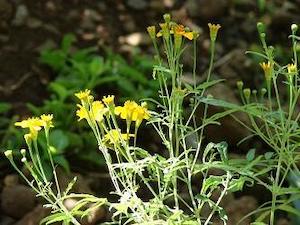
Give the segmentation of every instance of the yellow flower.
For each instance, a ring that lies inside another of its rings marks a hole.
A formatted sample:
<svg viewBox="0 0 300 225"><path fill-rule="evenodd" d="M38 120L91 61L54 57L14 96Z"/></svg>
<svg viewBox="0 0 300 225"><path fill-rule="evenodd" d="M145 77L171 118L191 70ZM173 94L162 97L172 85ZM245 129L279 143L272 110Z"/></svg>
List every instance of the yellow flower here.
<svg viewBox="0 0 300 225"><path fill-rule="evenodd" d="M90 93L91 91L87 89L85 91L81 91L77 93L75 93L75 96L82 101L87 101L93 97L90 95Z"/></svg>
<svg viewBox="0 0 300 225"><path fill-rule="evenodd" d="M135 123L136 127L139 127L141 123L144 119L148 120L150 118L150 114L147 108L147 104L146 103L142 103L142 105L137 107L133 113L132 120L136 122Z"/></svg>
<svg viewBox="0 0 300 225"><path fill-rule="evenodd" d="M92 103L92 111L91 111L93 116L96 121L101 122L103 120L103 116L108 112L108 110L101 101L96 101Z"/></svg>
<svg viewBox="0 0 300 225"><path fill-rule="evenodd" d="M114 104L114 97L116 96L112 95L107 95L109 96L104 96L102 100L106 105L109 105Z"/></svg>
<svg viewBox="0 0 300 225"><path fill-rule="evenodd" d="M49 128L54 127L53 124L52 119L53 121L53 115L51 114L44 114L40 116L41 122L43 123L43 127L45 128Z"/></svg>
<svg viewBox="0 0 300 225"><path fill-rule="evenodd" d="M20 122L17 122L16 121L15 126L20 126L22 128L28 128L31 135L33 139L37 138L38 130L39 132L42 128L44 124L42 120L38 118L34 117L32 118L31 118L24 120Z"/></svg>
<svg viewBox="0 0 300 225"><path fill-rule="evenodd" d="M156 30L155 26L150 26L146 28L148 29L147 30L149 35L151 39L155 39L156 35Z"/></svg>
<svg viewBox="0 0 300 225"><path fill-rule="evenodd" d="M94 101L91 106L91 108L88 112L87 109L85 107L79 104L77 106L80 108L76 111L76 115L79 117L78 121L84 119L88 120L90 114L90 117L95 119L95 121L101 122L103 119L103 117L108 111L107 107L106 109L105 107L101 101Z"/></svg>
<svg viewBox="0 0 300 225"><path fill-rule="evenodd" d="M264 63L260 63L260 65L264 71L265 77L268 82L271 80L272 76L272 69L273 67L270 61L266 62L268 63L262 62Z"/></svg>
<svg viewBox="0 0 300 225"><path fill-rule="evenodd" d="M79 104L76 105L80 108L76 111L76 115L79 117L78 121L82 120L83 119L88 119L88 113L84 106L83 106Z"/></svg>
<svg viewBox="0 0 300 225"><path fill-rule="evenodd" d="M208 25L210 32L210 39L213 41L215 41L217 36L218 31L221 27L220 24L214 24L208 23Z"/></svg>
<svg viewBox="0 0 300 225"><path fill-rule="evenodd" d="M122 132L119 131L121 130L113 129L108 132L108 133L104 135L103 140L104 144L111 145L115 144L116 145L120 144L122 141L126 141L130 139L128 138L135 136L131 134L128 134L130 135L120 133Z"/></svg>
<svg viewBox="0 0 300 225"><path fill-rule="evenodd" d="M194 36L193 32L189 31L186 31L185 27L183 25L179 24L180 25L175 25L173 29L174 35L176 34L179 35L183 36L190 40L193 40Z"/></svg>
<svg viewBox="0 0 300 225"><path fill-rule="evenodd" d="M288 64L287 66L288 72L289 74L293 74L297 73L297 68L295 64Z"/></svg>
<svg viewBox="0 0 300 225"><path fill-rule="evenodd" d="M13 155L13 151L12 150L8 150L4 152L5 156L9 159L12 159Z"/></svg>
<svg viewBox="0 0 300 225"><path fill-rule="evenodd" d="M138 104L136 102L132 101L126 101L123 107L119 106L115 108L115 114L120 116L123 119L127 120L128 124L129 123L134 119L132 119L133 113L136 109L138 106Z"/></svg>
<svg viewBox="0 0 300 225"><path fill-rule="evenodd" d="M159 24L161 28L161 29L156 35L157 37L161 37L162 35L165 39L169 39L170 33L170 27L168 23L161 23Z"/></svg>

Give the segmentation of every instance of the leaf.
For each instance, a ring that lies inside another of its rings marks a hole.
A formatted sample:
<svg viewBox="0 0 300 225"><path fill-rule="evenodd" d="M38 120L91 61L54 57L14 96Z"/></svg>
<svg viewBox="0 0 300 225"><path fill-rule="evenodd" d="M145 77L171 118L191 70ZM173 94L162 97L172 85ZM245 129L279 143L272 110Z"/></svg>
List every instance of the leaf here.
<svg viewBox="0 0 300 225"><path fill-rule="evenodd" d="M70 171L70 168L69 163L63 155L55 155L53 158L54 162L63 168L64 168L67 173L71 172Z"/></svg>
<svg viewBox="0 0 300 225"><path fill-rule="evenodd" d="M51 131L49 138L50 144L57 149L58 153L62 153L69 145L69 139L67 135L65 135L63 131L58 129Z"/></svg>
<svg viewBox="0 0 300 225"><path fill-rule="evenodd" d="M268 160L269 160L273 157L274 153L275 152L266 152L264 155L265 159Z"/></svg>
<svg viewBox="0 0 300 225"><path fill-rule="evenodd" d="M89 70L91 75L94 76L99 76L104 70L104 65L103 58L99 57L94 57L90 63L89 64Z"/></svg>
<svg viewBox="0 0 300 225"><path fill-rule="evenodd" d="M251 161L254 160L256 151L256 149L250 149L247 154L246 157L247 161Z"/></svg>
<svg viewBox="0 0 300 225"><path fill-rule="evenodd" d="M10 110L11 108L11 104L2 102L0 104L0 113L4 113Z"/></svg>
<svg viewBox="0 0 300 225"><path fill-rule="evenodd" d="M251 225L268 225L266 223L260 222L255 222L251 223Z"/></svg>
<svg viewBox="0 0 300 225"><path fill-rule="evenodd" d="M73 34L66 34L63 38L61 45L62 50L66 53L68 53L72 45L76 40L76 36Z"/></svg>

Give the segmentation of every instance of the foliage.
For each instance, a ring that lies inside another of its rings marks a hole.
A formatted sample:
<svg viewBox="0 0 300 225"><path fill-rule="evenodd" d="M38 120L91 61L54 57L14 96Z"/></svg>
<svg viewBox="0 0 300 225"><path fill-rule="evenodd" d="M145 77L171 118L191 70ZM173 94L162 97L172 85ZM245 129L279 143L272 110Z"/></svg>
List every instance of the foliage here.
<svg viewBox="0 0 300 225"><path fill-rule="evenodd" d="M156 32L156 26L151 26L147 29L156 51L155 62L153 69L153 77L159 84L159 100L148 100L157 105L156 110L149 110L146 102L137 103L133 100L127 100L121 105L116 104L114 95L103 96L102 100L97 100L88 88L75 94L80 101L76 113L80 120L86 121L95 137L100 151L104 157L118 201L112 202L89 195L70 193L75 180L62 193L57 179L52 151L57 148L62 148L67 145L67 141L56 139L64 134L59 131L50 132L53 126L52 115L45 115L17 122L16 125L29 130L25 137L28 149L19 151L22 156L21 161L30 172L34 180L30 182L17 166L11 150L4 152L12 165L36 192L49 203L44 206L52 208L52 215L41 221L49 225L60 221L66 224L80 225L80 219L88 215L95 207L108 206L113 214L111 224L207 225L213 223L217 218L225 225L228 218L220 203L228 193L242 190L245 186L262 185L272 193L272 201L266 203L249 215L257 214L255 225L265 225L265 218L270 214L270 224L275 225L275 211L280 210L295 214L300 213L291 205L299 200L299 187L283 187L284 181L289 173L299 175L297 164L299 160L299 125L300 113L296 111L299 94L296 43L299 38L296 34L298 27L293 24L291 36L294 54L293 63L286 66L280 66L275 60L272 47L268 47L265 41L265 32L262 23L258 26L265 53L255 53L268 61L261 64L265 74L266 87L259 91L243 88L243 83L239 81L238 86L243 104L242 106L216 99L207 94L207 89L220 81L211 81L211 75L213 68L215 43L220 25L209 24L211 57L206 81L200 84L196 84L196 46L198 33L172 21L169 14L165 14L164 23L160 24L161 30ZM229 159L226 142L204 144L204 129L210 125L220 125L219 119L229 114L244 126L267 143L273 151L257 156L254 148L250 150L245 159ZM139 129L143 121L152 126L159 136L163 146L160 153L153 154L137 145L138 136L144 135ZM182 78L183 68L181 62L182 54L186 49L185 41L192 41L194 48L193 84L186 84ZM79 200L73 209L67 210L62 202L70 197ZM249 116L250 125L241 121L231 113L242 111ZM42 160L38 142L43 136L48 160ZM208 109L212 105L226 108L226 111L209 116ZM192 180L201 176L201 182L196 188L192 186ZM288 96L281 96L279 90L281 86L287 89ZM196 116L201 105L202 109L201 119ZM52 174L47 174L46 167L51 168ZM270 174L270 179L264 179L265 174ZM288 105L281 104L286 97ZM194 138L194 142L190 143L187 138ZM211 174L215 170L220 171L217 175ZM188 103L190 110L183 110ZM144 196L139 193L146 193L150 196ZM94 207L86 209L91 203ZM162 55L160 50L161 46L164 50ZM182 192L183 187L188 193Z"/></svg>
<svg viewBox="0 0 300 225"><path fill-rule="evenodd" d="M267 45L265 38L265 28L262 23L258 23L258 29L264 52L248 52L260 57L267 61L260 64L264 72L266 87L258 91L243 87L243 82L239 81L237 85L244 105L240 106L225 102L206 98L200 100L204 102L232 110L238 108L248 115L250 124L247 124L241 121L233 115L234 118L255 135L261 138L273 151L265 154L269 161L260 165L261 170L269 171L270 176L268 181L259 178L258 183L264 186L272 195L272 200L264 205L253 213L258 213L261 215L257 218L257 222L265 221L266 216L270 216L270 225L275 224L275 211L282 210L300 217L299 211L292 207L292 203L299 200L300 189L292 185L285 187L284 184L289 174L293 174L296 178L300 176L300 172L298 167L300 158L299 151L299 139L300 130L299 125L300 114L297 108L299 101L300 90L299 86L297 44L299 37L295 35L299 27L294 24L291 27L292 33L289 37L292 41L292 46L293 58L290 64L282 66L276 60L273 47ZM250 160L254 160L253 149L247 155Z"/></svg>

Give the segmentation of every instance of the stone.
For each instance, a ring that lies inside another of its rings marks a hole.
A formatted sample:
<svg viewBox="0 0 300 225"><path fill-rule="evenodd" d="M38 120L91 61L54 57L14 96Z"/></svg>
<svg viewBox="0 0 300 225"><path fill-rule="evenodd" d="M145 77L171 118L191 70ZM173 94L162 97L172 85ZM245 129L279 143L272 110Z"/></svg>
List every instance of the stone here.
<svg viewBox="0 0 300 225"><path fill-rule="evenodd" d="M126 2L128 6L129 7L135 10L143 10L147 8L149 4L148 1L142 0L127 0Z"/></svg>
<svg viewBox="0 0 300 225"><path fill-rule="evenodd" d="M17 7L14 20L12 22L13 25L17 26L21 26L25 24L29 15L29 12L26 5L22 4Z"/></svg>
<svg viewBox="0 0 300 225"><path fill-rule="evenodd" d="M20 185L10 186L5 186L1 194L1 207L4 213L9 216L16 219L22 218L23 216L34 208L36 203L36 199L35 194L32 189L24 185Z"/></svg>
<svg viewBox="0 0 300 225"><path fill-rule="evenodd" d="M0 0L0 21L3 20L5 21L10 19L12 16L13 12L13 8L11 3L9 2L11 1L4 0Z"/></svg>
<svg viewBox="0 0 300 225"><path fill-rule="evenodd" d="M0 216L0 224L3 225L11 225L15 224L15 220L10 217L6 216Z"/></svg>
<svg viewBox="0 0 300 225"><path fill-rule="evenodd" d="M122 44L128 44L132 46L145 45L150 43L151 41L148 35L144 33L136 32L125 36L123 36L119 38L119 42Z"/></svg>
<svg viewBox="0 0 300 225"><path fill-rule="evenodd" d="M47 208L45 208L41 205L39 205L35 207L34 210L33 210L28 213L20 220L16 223L13 225L35 225L39 224L42 219L49 215L49 214L51 210Z"/></svg>
<svg viewBox="0 0 300 225"><path fill-rule="evenodd" d="M229 1L225 0L188 0L186 3L187 12L191 17L195 17L204 19L208 20L209 19L216 19L221 17L225 12L228 6Z"/></svg>

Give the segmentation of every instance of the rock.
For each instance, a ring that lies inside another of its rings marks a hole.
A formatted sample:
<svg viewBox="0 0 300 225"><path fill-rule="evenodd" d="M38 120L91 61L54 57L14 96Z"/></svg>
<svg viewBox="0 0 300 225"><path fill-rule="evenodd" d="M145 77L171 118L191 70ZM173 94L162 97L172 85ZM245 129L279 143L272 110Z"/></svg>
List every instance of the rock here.
<svg viewBox="0 0 300 225"><path fill-rule="evenodd" d="M10 217L18 219L23 217L23 216L34 208L36 201L35 193L28 187L27 186L18 184L19 185L11 186L5 186L1 194L1 207L4 213Z"/></svg>
<svg viewBox="0 0 300 225"><path fill-rule="evenodd" d="M3 20L5 21L10 19L12 16L13 12L13 8L11 3L9 2L11 1L4 0L0 0L0 21Z"/></svg>
<svg viewBox="0 0 300 225"><path fill-rule="evenodd" d="M226 0L188 0L186 3L186 7L189 15L193 17L196 17L208 20L209 19L216 19L221 17L225 12L228 6L228 1Z"/></svg>
<svg viewBox="0 0 300 225"><path fill-rule="evenodd" d="M4 185L7 187L16 186L19 182L19 177L17 175L13 174L14 175L7 175L4 179Z"/></svg>
<svg viewBox="0 0 300 225"><path fill-rule="evenodd" d="M42 21L38 19L33 17L30 17L28 18L26 23L29 28L35 29L41 27L43 23Z"/></svg>
<svg viewBox="0 0 300 225"><path fill-rule="evenodd" d="M64 191L67 187L70 182L75 178L73 177L77 177L77 180L72 189L72 192L75 193L79 193L83 194L86 193L91 194L93 193L90 188L87 181L82 175L73 173L68 174L61 169L57 169L57 174L61 190L62 191Z"/></svg>
<svg viewBox="0 0 300 225"><path fill-rule="evenodd" d="M0 216L0 224L3 225L11 225L15 224L15 220L10 217L4 216Z"/></svg>
<svg viewBox="0 0 300 225"><path fill-rule="evenodd" d="M83 225L95 225L97 224L102 220L106 218L107 213L104 207L99 207L93 210L92 211L86 219L86 222L83 223Z"/></svg>
<svg viewBox="0 0 300 225"><path fill-rule="evenodd" d="M43 207L42 205L38 205L38 206L34 208L35 209L25 215L23 218L13 225L35 225L39 224L42 219L49 215L49 214L51 210Z"/></svg>
<svg viewBox="0 0 300 225"><path fill-rule="evenodd" d="M206 129L207 134L206 134L210 141L215 142L219 142L225 140L230 145L236 146L238 142L250 134L248 130L242 126L231 117L227 116L220 119L221 126L208 126ZM214 98L224 100L235 104L239 104L239 100L235 96L235 91L225 84L220 83L208 89L208 93L214 96ZM233 115L240 120L249 125L248 117L244 114L240 112L237 112ZM208 113L210 116L225 110L217 107L210 106L208 109ZM246 150L248 146L241 145L240 147Z"/></svg>
<svg viewBox="0 0 300 225"><path fill-rule="evenodd" d="M135 10L143 10L147 8L149 4L148 1L144 0L127 0L126 3L128 6L129 7Z"/></svg>
<svg viewBox="0 0 300 225"><path fill-rule="evenodd" d="M150 39L147 34L138 32L130 34L129 35L123 36L119 38L119 42L122 44L128 44L132 46L137 46L142 44L144 45L149 44L151 40Z"/></svg>
<svg viewBox="0 0 300 225"><path fill-rule="evenodd" d="M13 25L17 26L21 26L25 24L29 15L29 12L26 5L22 4L17 7L15 17L13 21L12 22Z"/></svg>

